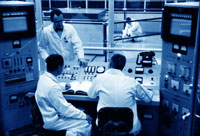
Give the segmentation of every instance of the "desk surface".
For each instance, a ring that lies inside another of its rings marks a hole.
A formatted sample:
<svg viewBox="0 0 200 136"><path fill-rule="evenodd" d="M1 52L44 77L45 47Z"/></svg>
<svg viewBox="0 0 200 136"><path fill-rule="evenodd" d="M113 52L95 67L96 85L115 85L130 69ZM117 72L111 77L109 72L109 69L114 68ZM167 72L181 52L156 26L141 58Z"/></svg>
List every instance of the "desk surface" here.
<svg viewBox="0 0 200 136"><path fill-rule="evenodd" d="M148 103L145 103L145 102L138 99L135 100L137 100L137 104L141 105L158 106L160 105L160 94L159 90L152 90L154 94L153 97L152 101ZM98 100L98 98L94 99L89 98L88 96L80 95L67 95L65 94L64 96L66 100L82 101L90 101L97 102Z"/></svg>
<svg viewBox="0 0 200 136"><path fill-rule="evenodd" d="M142 105L157 106L161 105L160 104L160 91L156 89L157 90L152 90L154 95L153 94L153 98L151 102L147 103L145 103L145 102L138 99L135 100L137 100L137 104ZM89 98L88 96L80 95L68 95L64 94L64 98L67 100L82 101L90 101L97 102L98 100L98 98L94 99ZM34 97L35 95L35 93L30 92L26 95L29 97Z"/></svg>

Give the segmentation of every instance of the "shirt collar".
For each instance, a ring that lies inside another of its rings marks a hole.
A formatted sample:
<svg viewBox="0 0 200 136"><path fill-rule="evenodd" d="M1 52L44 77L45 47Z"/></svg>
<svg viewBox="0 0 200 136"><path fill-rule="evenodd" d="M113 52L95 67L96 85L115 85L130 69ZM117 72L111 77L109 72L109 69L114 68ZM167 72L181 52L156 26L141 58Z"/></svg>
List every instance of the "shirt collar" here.
<svg viewBox="0 0 200 136"><path fill-rule="evenodd" d="M105 72L111 74L115 74L124 75L124 73L120 70L112 68L110 68Z"/></svg>
<svg viewBox="0 0 200 136"><path fill-rule="evenodd" d="M50 26L50 32L55 33L55 31L53 27L53 23L51 23Z"/></svg>
<svg viewBox="0 0 200 136"><path fill-rule="evenodd" d="M51 23L50 26L50 32L55 33L56 33L53 27L53 23ZM66 27L65 29L64 24L63 25L63 31L66 31Z"/></svg>
<svg viewBox="0 0 200 136"><path fill-rule="evenodd" d="M53 33L54 35L58 37L58 35L54 29L53 27L53 23L50 24L50 32ZM64 34L67 33L65 32L66 31L66 28L63 26L63 32L61 36L61 40L63 38L66 36ZM64 25L64 24L63 25Z"/></svg>
<svg viewBox="0 0 200 136"><path fill-rule="evenodd" d="M54 81L58 83L58 81L54 75L46 71L45 70L44 75L45 75L50 78Z"/></svg>

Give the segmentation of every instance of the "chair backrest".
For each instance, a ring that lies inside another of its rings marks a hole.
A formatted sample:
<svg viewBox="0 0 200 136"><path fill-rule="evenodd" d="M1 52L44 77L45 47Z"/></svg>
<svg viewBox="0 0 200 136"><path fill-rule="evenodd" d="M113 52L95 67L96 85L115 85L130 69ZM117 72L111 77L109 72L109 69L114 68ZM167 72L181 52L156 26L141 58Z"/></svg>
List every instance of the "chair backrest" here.
<svg viewBox="0 0 200 136"><path fill-rule="evenodd" d="M125 124L127 128L128 132L129 131L132 129L133 125L133 113L131 109L126 107L103 107L105 108L101 108L98 113L98 127L101 132L105 124L107 125L113 122L113 123L117 123L120 128L123 128L121 127L120 126L120 125L124 125Z"/></svg>
<svg viewBox="0 0 200 136"><path fill-rule="evenodd" d="M34 125L35 123L36 127L39 127L36 129L40 128L38 129L42 128L43 124L43 121L41 113L38 106L37 105L36 100L35 102L35 97L33 97L31 98L33 106L32 113L32 121Z"/></svg>

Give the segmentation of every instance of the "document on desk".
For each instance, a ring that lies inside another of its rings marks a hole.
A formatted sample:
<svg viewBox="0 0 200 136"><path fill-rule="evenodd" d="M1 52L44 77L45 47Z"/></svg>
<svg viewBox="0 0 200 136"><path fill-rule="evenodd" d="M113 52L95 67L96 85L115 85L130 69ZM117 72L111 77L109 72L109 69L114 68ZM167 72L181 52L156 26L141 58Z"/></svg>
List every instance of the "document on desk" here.
<svg viewBox="0 0 200 136"><path fill-rule="evenodd" d="M88 92L90 87L91 87L91 82L89 81L81 81L83 82L76 81L72 81L71 83L70 81L71 88L65 92L63 93L66 94L70 94L83 95L87 95Z"/></svg>

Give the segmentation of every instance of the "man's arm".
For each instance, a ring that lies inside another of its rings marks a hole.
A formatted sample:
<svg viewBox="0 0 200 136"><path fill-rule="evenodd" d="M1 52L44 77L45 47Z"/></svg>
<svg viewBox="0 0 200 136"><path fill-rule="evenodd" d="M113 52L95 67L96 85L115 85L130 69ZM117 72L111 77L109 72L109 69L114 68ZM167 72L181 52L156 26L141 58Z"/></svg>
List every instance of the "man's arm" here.
<svg viewBox="0 0 200 136"><path fill-rule="evenodd" d="M56 88L51 88L51 89L49 93L49 98L52 104L56 109L58 112L59 113L63 116L65 116L69 118L85 119L87 118L86 114L82 111L76 108L70 103L69 104L63 96L62 91L55 87Z"/></svg>
<svg viewBox="0 0 200 136"><path fill-rule="evenodd" d="M150 102L152 100L153 96L153 92L148 90L148 89L144 87L139 83L136 81L135 82L135 87L131 89L135 90L134 91L135 96L140 99L146 102Z"/></svg>
<svg viewBox="0 0 200 136"><path fill-rule="evenodd" d="M88 96L91 98L96 98L98 96L97 89L98 89L97 84L97 76L93 81L91 86L88 92Z"/></svg>
<svg viewBox="0 0 200 136"><path fill-rule="evenodd" d="M138 22L133 22L132 21L131 26L128 30L128 34L131 35L132 35L133 32L137 31L138 26Z"/></svg>
<svg viewBox="0 0 200 136"><path fill-rule="evenodd" d="M126 24L125 28L122 32L122 36L123 38L127 36L128 34L128 24Z"/></svg>
<svg viewBox="0 0 200 136"><path fill-rule="evenodd" d="M74 45L75 52L76 52L79 59L84 59L84 52L82 44L82 42L79 37L76 31L72 25L71 29L72 33L71 31L72 35L72 42Z"/></svg>
<svg viewBox="0 0 200 136"><path fill-rule="evenodd" d="M42 32L41 34L41 38L39 39L41 39L38 44L38 50L40 54L44 61L48 56L49 56L49 55L46 50L47 50L47 47L49 43L48 42L47 34L46 36L43 30Z"/></svg>
<svg viewBox="0 0 200 136"><path fill-rule="evenodd" d="M78 61L80 66L86 67L88 63L84 58L84 50L82 44L82 42L79 37L76 31L73 26L71 27L72 33L72 42L74 45L74 49L78 57Z"/></svg>

